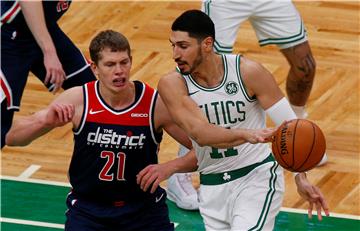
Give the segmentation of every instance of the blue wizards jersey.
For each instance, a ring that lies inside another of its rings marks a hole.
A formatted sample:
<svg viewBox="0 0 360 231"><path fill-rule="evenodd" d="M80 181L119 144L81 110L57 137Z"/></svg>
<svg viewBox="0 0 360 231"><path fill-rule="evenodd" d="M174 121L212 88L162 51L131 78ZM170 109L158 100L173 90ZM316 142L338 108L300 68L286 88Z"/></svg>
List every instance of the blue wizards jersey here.
<svg viewBox="0 0 360 231"><path fill-rule="evenodd" d="M84 112L78 130L74 131L74 137L75 143L73 155L69 171L70 182L73 188L72 192L80 198L86 198L98 201L127 201L138 200L141 198L146 198L151 195L142 191L136 181L136 175L145 167L150 164L154 164L158 163L157 153L162 134L155 131L153 121L155 104L157 97L157 92L147 85L139 81L135 81L136 98L133 104L122 110L116 110L110 107L102 98L99 91L99 81L87 83L83 88L84 94Z"/></svg>
<svg viewBox="0 0 360 231"><path fill-rule="evenodd" d="M20 6L19 1L1 1L1 29L7 29L16 31L22 34L22 36L27 36L32 35L27 25L23 15L21 11L21 7ZM59 0L61 1L42 1L43 9L46 23L48 28L56 24L58 20L68 9L72 1Z"/></svg>

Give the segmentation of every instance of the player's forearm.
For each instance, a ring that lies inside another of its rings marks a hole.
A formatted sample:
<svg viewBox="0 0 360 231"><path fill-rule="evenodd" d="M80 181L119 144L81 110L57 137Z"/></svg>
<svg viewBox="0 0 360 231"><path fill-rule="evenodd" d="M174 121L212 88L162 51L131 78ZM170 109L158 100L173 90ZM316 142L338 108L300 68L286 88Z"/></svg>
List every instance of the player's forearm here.
<svg viewBox="0 0 360 231"><path fill-rule="evenodd" d="M201 146L211 146L217 148L228 148L245 143L247 141L246 136L248 131L237 129L231 130L214 125L210 123L198 106L187 94L186 89L177 89L173 87L184 85L179 76L172 76L168 75L161 79L158 86L159 93L165 104L166 105L171 116L177 125L183 129L193 140Z"/></svg>
<svg viewBox="0 0 360 231"><path fill-rule="evenodd" d="M208 123L203 123L205 124L200 124L192 127L191 131L189 131L190 135L194 140L196 142L201 146L210 146L216 148L230 148L247 142L246 137L248 131L241 129L228 129Z"/></svg>
<svg viewBox="0 0 360 231"><path fill-rule="evenodd" d="M44 123L42 118L41 112L37 112L41 114L35 114L31 116L14 121L14 123L9 131L6 136L6 145L11 146L24 146L29 144L34 140L50 131L52 128Z"/></svg>
<svg viewBox="0 0 360 231"><path fill-rule="evenodd" d="M196 171L198 167L196 155L194 150L190 150L187 154L181 157L177 158L165 163L167 166L171 175L175 173L183 173Z"/></svg>
<svg viewBox="0 0 360 231"><path fill-rule="evenodd" d="M43 10L42 1L20 1L21 9L27 24L33 35L35 39L42 51L43 51L44 55L47 54L56 52L55 46L49 33L46 24Z"/></svg>

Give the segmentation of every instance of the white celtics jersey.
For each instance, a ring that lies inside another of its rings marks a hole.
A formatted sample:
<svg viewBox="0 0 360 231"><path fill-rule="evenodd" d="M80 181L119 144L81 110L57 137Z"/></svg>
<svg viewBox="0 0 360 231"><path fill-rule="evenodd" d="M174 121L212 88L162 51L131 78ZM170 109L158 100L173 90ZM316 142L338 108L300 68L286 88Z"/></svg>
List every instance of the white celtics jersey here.
<svg viewBox="0 0 360 231"><path fill-rule="evenodd" d="M183 75L186 81L189 95L198 105L211 123L230 129L243 128L248 128L257 129L266 127L265 118L265 113L256 99L249 96L244 85L240 72L241 55L222 55L224 67L224 72L223 81L217 87L207 88L199 85L191 75ZM268 144L254 144L246 143L242 145L227 149L219 149L206 146L201 147L193 141L193 147L195 148L199 166L198 170L204 174L215 173L238 169L262 161L268 156L271 151Z"/></svg>

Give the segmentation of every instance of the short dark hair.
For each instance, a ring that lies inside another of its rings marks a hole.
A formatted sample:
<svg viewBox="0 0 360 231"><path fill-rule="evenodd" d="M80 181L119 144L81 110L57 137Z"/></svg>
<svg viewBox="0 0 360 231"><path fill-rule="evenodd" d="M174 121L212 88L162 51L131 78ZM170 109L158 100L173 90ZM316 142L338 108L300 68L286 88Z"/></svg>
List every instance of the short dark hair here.
<svg viewBox="0 0 360 231"><path fill-rule="evenodd" d="M205 39L205 38L210 36L211 37L215 40L215 27L213 22L209 16L203 12L199 10L188 10L183 13L173 22L172 27L171 26L172 31L179 31L188 32L190 37L197 38L195 39L201 40Z"/></svg>
<svg viewBox="0 0 360 231"><path fill-rule="evenodd" d="M97 64L100 59L101 59L100 54L100 52L106 48L110 48L112 52L123 51L127 51L130 58L131 56L131 52L129 43L126 37L122 34L118 32L111 30L106 30L98 33L92 40L89 47L90 54L91 60Z"/></svg>

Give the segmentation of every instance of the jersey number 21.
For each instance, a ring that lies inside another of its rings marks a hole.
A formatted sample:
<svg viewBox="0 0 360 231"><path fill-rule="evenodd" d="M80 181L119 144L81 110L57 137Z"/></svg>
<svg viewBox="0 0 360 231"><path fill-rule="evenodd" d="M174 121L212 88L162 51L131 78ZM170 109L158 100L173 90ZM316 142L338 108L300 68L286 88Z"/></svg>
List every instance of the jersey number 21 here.
<svg viewBox="0 0 360 231"><path fill-rule="evenodd" d="M102 151L100 155L101 158L106 158L107 160L104 166L100 172L99 175L99 179L101 180L108 181L112 181L114 178L114 173L109 173L110 170L116 161L115 162L116 157L118 159L117 163L118 163L117 167L116 180L121 181L125 180L124 176L125 164L126 155L122 152L120 152L116 154L114 152L108 151Z"/></svg>

